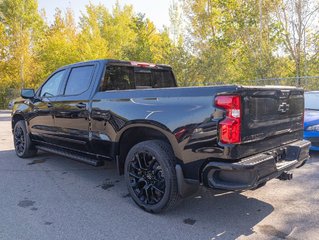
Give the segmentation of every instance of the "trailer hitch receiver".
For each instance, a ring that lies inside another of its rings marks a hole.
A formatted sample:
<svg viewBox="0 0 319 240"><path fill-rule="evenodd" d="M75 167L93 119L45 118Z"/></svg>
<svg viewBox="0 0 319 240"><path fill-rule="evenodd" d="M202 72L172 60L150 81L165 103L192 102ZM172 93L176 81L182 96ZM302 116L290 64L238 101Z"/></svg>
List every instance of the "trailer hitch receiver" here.
<svg viewBox="0 0 319 240"><path fill-rule="evenodd" d="M280 180L292 180L293 176L293 173L286 171L285 171L277 178Z"/></svg>

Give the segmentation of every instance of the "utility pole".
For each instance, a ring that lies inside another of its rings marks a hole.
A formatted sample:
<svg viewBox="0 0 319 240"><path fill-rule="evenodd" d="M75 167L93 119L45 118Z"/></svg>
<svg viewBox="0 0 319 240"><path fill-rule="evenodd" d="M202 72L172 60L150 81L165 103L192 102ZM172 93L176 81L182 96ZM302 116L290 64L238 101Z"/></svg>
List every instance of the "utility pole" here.
<svg viewBox="0 0 319 240"><path fill-rule="evenodd" d="M296 48L297 54L296 52L297 57L296 66L296 70L298 82L298 86L302 85L301 84L301 78L300 80L301 72L301 50L302 32L302 0L298 0L295 4L297 16L297 35L298 39L297 41Z"/></svg>

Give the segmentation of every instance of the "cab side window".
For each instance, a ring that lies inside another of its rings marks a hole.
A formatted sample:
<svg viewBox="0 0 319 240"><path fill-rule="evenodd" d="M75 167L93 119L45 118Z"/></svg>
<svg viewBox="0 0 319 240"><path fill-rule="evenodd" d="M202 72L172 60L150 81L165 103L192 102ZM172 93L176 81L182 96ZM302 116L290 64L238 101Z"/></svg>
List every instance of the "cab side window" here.
<svg viewBox="0 0 319 240"><path fill-rule="evenodd" d="M76 67L72 68L69 76L65 90L65 95L78 95L88 90L89 87L91 82L92 74L93 76L94 66L92 65L88 66L86 66Z"/></svg>
<svg viewBox="0 0 319 240"><path fill-rule="evenodd" d="M106 66L104 78L101 80L99 92L114 90L140 89L161 88L175 87L176 85L174 77L172 73L171 69L162 69L142 67L122 66Z"/></svg>
<svg viewBox="0 0 319 240"><path fill-rule="evenodd" d="M58 95L60 86L64 76L65 72L65 70L63 70L56 73L52 76L50 78L42 87L41 90L40 97L46 97L48 98L53 97Z"/></svg>
<svg viewBox="0 0 319 240"><path fill-rule="evenodd" d="M135 88L134 77L134 69L129 67L117 66L107 66L104 78L101 83L100 87L100 91L115 90L120 90L133 89Z"/></svg>

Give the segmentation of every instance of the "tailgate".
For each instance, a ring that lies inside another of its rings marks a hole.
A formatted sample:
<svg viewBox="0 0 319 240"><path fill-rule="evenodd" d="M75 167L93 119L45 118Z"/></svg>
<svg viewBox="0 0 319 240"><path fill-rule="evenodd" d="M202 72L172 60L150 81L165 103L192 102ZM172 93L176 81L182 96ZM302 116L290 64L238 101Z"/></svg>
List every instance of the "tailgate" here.
<svg viewBox="0 0 319 240"><path fill-rule="evenodd" d="M299 88L279 87L244 87L240 89L242 100L242 111L242 142L254 142L269 139L270 142L264 142L265 150L280 145L285 144L280 139L290 142L301 139L303 134L291 134L298 131L303 131L304 101L304 94L303 90ZM290 135L290 138L282 138L286 135ZM280 141L275 141L277 139Z"/></svg>

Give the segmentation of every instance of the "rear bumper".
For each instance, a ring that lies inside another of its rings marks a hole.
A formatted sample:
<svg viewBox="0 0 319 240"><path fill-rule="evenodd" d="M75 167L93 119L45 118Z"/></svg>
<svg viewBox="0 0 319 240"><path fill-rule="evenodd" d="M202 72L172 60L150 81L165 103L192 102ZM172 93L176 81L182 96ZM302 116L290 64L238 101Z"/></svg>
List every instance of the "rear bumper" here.
<svg viewBox="0 0 319 240"><path fill-rule="evenodd" d="M255 188L260 184L280 176L283 172L288 171L299 166L307 160L309 159L309 154L310 142L306 140L300 140L263 153L258 154L242 159L238 162L233 163L221 162L209 162L204 168L202 172L202 179L205 186L216 189L233 190L243 190Z"/></svg>

